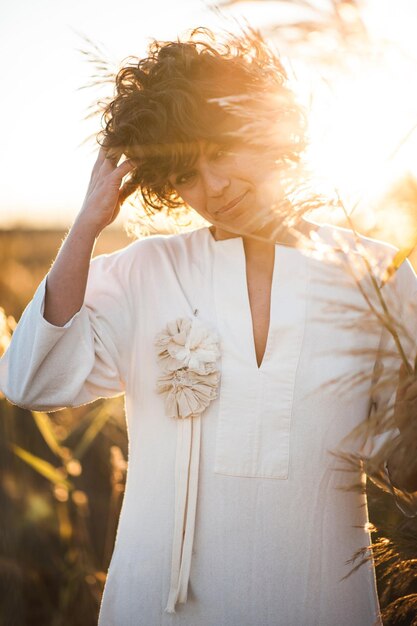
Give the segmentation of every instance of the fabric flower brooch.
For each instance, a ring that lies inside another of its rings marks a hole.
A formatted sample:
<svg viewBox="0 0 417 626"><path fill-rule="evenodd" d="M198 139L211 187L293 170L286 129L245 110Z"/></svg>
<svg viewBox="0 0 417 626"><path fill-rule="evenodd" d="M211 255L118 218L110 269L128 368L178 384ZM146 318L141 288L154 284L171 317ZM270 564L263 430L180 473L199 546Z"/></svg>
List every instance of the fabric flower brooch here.
<svg viewBox="0 0 417 626"><path fill-rule="evenodd" d="M169 417L184 418L200 415L207 407L211 401L217 397L217 391L220 375L216 363L220 353L217 336L195 318L179 318L168 323L166 329L156 337L155 344L157 348L158 359L164 372L158 379L157 392L166 394L166 412Z"/></svg>
<svg viewBox="0 0 417 626"><path fill-rule="evenodd" d="M166 609L166 613L175 613L176 603L186 603L191 564L198 490L198 480L201 432L201 415L213 399L217 397L217 390L220 376L216 362L220 354L217 336L207 328L194 316L193 318L179 318L169 323L164 331L156 336L157 355L163 371L157 382L157 392L166 394L165 403L167 416L177 418L177 442L175 472L175 505L170 587Z"/></svg>

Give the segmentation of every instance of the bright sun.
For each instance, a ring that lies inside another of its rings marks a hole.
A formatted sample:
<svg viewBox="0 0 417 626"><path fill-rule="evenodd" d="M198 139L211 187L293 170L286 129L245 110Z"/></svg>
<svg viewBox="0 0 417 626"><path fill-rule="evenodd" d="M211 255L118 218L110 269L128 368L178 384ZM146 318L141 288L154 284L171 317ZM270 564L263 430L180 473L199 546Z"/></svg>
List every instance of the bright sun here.
<svg viewBox="0 0 417 626"><path fill-rule="evenodd" d="M325 189L337 191L348 209L356 205L355 216L370 229L378 225L380 233L385 234L399 245L409 245L416 241L416 216L403 216L396 222L389 213L384 213L384 228L379 224L375 210L396 183L407 174L417 178L417 92L415 88L417 73L417 43L410 29L411 14L417 18L417 6L401 11L395 3L381 2L368 4L364 15L371 40L370 54L354 53L349 61L349 69L333 73L331 84L320 76L312 85L313 96L310 117L311 145L308 154L308 162L313 174Z"/></svg>

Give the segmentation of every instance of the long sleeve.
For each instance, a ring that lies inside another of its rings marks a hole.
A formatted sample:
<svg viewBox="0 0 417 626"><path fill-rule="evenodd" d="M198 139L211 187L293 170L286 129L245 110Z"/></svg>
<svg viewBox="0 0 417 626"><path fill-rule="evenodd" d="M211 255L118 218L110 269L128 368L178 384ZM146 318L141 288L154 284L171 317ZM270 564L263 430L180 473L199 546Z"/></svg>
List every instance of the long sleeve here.
<svg viewBox="0 0 417 626"><path fill-rule="evenodd" d="M101 255L91 261L84 302L80 310L62 327L51 324L43 316L47 274L43 279L25 310L13 334L10 345L0 361L0 389L11 402L23 407L38 410L56 410L63 407L79 406L99 398L120 395L125 390L133 331L133 321L131 291L128 286L131 273L133 255L128 251L136 245L132 245L112 255Z"/></svg>

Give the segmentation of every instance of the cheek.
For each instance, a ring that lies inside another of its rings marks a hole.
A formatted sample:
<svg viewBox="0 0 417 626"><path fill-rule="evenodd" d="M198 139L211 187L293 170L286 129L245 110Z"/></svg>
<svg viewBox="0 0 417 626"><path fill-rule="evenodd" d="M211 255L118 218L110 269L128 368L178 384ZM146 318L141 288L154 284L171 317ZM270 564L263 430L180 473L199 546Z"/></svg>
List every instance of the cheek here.
<svg viewBox="0 0 417 626"><path fill-rule="evenodd" d="M184 201L191 206L199 206L200 203L199 194L192 190L185 190L182 195Z"/></svg>
<svg viewBox="0 0 417 626"><path fill-rule="evenodd" d="M178 194L186 204L201 214L205 211L205 200L197 186L196 188L183 189L180 193L180 191L177 192Z"/></svg>
<svg viewBox="0 0 417 626"><path fill-rule="evenodd" d="M283 194L283 187L281 177L276 171L267 176L263 175L256 186L256 194L261 204L266 207L270 207L281 199Z"/></svg>
<svg viewBox="0 0 417 626"><path fill-rule="evenodd" d="M276 168L273 162L271 162L261 154L251 152L250 154L238 155L235 158L233 165L235 175L252 183L255 188L263 185L269 185L272 178L276 178Z"/></svg>

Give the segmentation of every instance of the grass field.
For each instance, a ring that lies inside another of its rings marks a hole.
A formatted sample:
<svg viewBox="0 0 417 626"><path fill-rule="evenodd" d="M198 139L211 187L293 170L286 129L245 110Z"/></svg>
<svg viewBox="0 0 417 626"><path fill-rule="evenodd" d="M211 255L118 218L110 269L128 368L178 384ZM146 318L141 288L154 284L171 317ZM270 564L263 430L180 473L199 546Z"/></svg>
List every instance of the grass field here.
<svg viewBox="0 0 417 626"><path fill-rule="evenodd" d="M0 626L92 626L96 625L100 600L113 547L118 517L123 496L127 457L127 438L122 398L100 401L75 409L67 409L49 414L33 413L12 405L0 398L0 505L2 513L0 527ZM17 320L53 261L65 235L63 230L17 230L0 232L0 307ZM98 240L94 255L111 252L127 245L131 241L123 232L107 229Z"/></svg>
<svg viewBox="0 0 417 626"><path fill-rule="evenodd" d="M26 305L30 300L37 286L49 269L66 234L64 230L0 230L0 304L8 314L18 318ZM107 229L100 236L95 247L94 256L99 254L112 252L127 245L131 241L124 231Z"/></svg>

